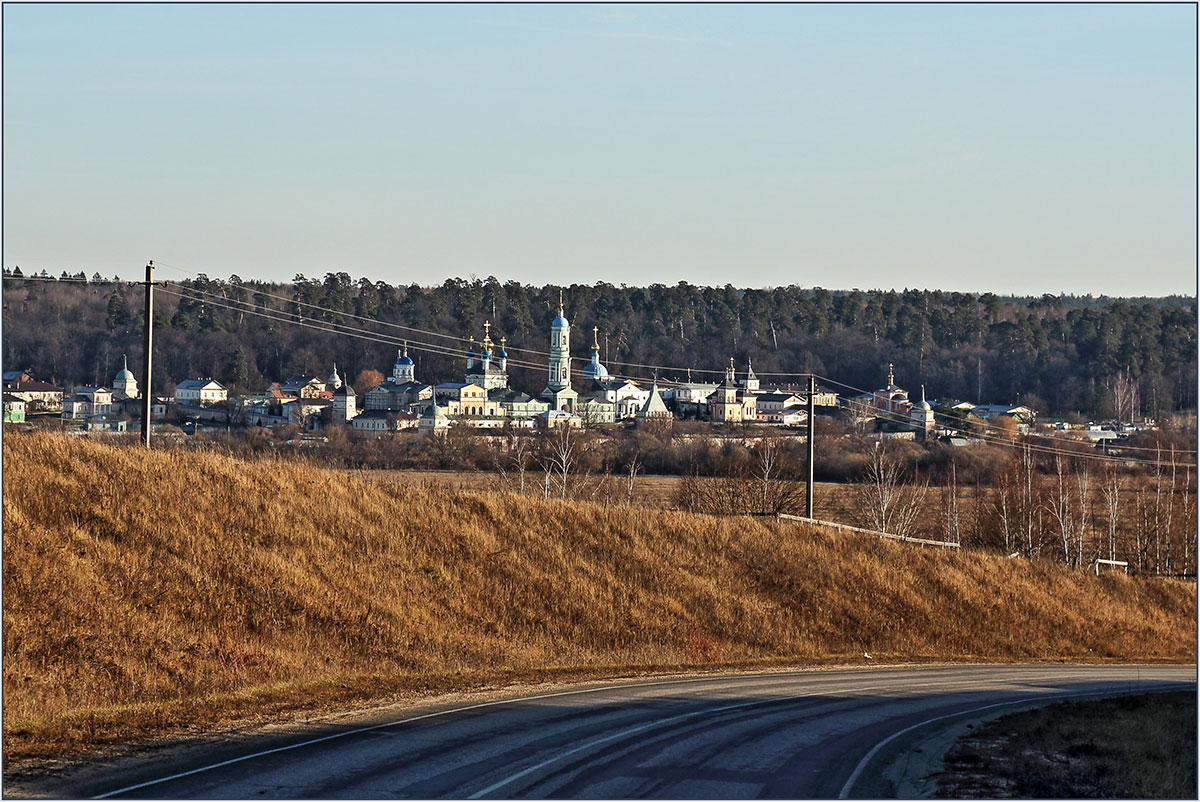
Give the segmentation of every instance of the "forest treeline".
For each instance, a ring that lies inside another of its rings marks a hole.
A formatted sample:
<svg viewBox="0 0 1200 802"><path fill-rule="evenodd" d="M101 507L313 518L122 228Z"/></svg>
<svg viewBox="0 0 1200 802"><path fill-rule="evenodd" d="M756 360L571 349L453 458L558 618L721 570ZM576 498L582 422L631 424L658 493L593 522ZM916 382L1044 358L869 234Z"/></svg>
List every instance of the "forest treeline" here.
<svg viewBox="0 0 1200 802"><path fill-rule="evenodd" d="M653 284L647 287L581 284L536 286L494 279L450 279L435 287L392 285L339 272L318 279L297 275L291 284L198 277L164 285L156 294L154 384L160 394L185 378L212 377L234 389L257 390L293 375L327 376L336 362L341 375L352 380L366 370L389 374L399 341L408 338L419 381L460 381L465 364L461 356L427 350L425 344L466 351L453 341L419 332L482 339L484 321L491 321L493 340L504 336L513 359L540 366L510 366L510 385L535 394L544 387L548 329L562 291L577 369L590 358L593 326L598 328L602 359L613 374L676 379L717 380L732 356L741 371L749 357L764 384L794 380L810 371L843 383L836 391L882 387L889 362L894 363L897 383L914 391L923 383L930 396L983 403L1022 403L1050 416L1114 417L1132 412L1153 417L1196 408L1196 309L1194 297L1123 299L1047 295L1031 298L937 291L839 291L791 286L768 289ZM39 378L62 384L109 384L126 354L136 372L141 362L143 288L125 283L64 273L62 280L19 278L5 271L3 363L6 369L31 368ZM361 338L322 330L332 324L358 327Z"/></svg>

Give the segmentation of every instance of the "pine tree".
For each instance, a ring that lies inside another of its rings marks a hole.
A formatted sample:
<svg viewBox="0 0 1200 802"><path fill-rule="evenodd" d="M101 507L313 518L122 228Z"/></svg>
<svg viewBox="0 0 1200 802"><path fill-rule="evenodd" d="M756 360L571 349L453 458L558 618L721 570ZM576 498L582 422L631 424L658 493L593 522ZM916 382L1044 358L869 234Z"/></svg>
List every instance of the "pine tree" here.
<svg viewBox="0 0 1200 802"><path fill-rule="evenodd" d="M106 327L111 331L127 322L130 318L128 307L124 296L118 292L114 291L109 297L108 302L106 322Z"/></svg>
<svg viewBox="0 0 1200 802"><path fill-rule="evenodd" d="M244 346L239 346L230 354L229 375L232 386L239 388L244 388L248 386L249 382L249 369L247 355Z"/></svg>

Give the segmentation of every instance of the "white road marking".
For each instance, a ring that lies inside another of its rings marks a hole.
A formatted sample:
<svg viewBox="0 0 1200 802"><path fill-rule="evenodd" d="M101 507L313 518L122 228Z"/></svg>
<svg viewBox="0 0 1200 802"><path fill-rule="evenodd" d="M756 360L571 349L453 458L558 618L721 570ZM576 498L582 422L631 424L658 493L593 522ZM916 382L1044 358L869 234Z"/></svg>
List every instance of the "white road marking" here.
<svg viewBox="0 0 1200 802"><path fill-rule="evenodd" d="M480 703L439 711L332 734L289 745L256 752L109 791L91 798L102 799L265 756L301 748L336 739L462 712L516 703L617 690L709 682L751 680L786 680L808 675L815 680L829 679L830 673L800 670L751 674L707 676L612 685L559 692ZM871 671L913 668L904 666L871 666ZM935 669L961 669L961 665L934 666ZM849 678L835 676L830 682L844 681ZM1021 666L1020 668L1038 670L1038 666Z"/></svg>
<svg viewBox="0 0 1200 802"><path fill-rule="evenodd" d="M656 720L609 735L557 754L495 783L467 797L469 799L478 799L496 790L555 762L590 748L653 728L703 715L708 715L746 707L788 701L818 695L819 691L792 696L746 702L707 709ZM873 690L876 687L863 687L846 690L842 692Z"/></svg>
<svg viewBox="0 0 1200 802"><path fill-rule="evenodd" d="M117 789L91 798L104 799L120 794L268 755L300 748L335 739L451 714L495 706L567 696L631 688L718 681L733 679L756 679L791 678L810 673L819 678L819 673L802 671L728 676L722 675L615 685L499 700L435 712L333 734L290 745L257 752Z"/></svg>

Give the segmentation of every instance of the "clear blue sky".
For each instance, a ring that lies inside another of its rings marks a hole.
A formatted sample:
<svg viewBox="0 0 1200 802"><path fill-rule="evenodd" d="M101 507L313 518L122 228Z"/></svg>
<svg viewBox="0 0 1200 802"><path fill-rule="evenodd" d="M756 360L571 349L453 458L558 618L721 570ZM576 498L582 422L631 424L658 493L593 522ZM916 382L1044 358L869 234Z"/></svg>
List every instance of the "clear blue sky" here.
<svg viewBox="0 0 1200 802"><path fill-rule="evenodd" d="M335 270L395 283L439 283L450 275L530 282L694 283L748 286L911 287L1006 293L1193 294L1196 286L1196 5L12 5L3 6L4 266L136 277L147 259L213 275L283 280Z"/></svg>

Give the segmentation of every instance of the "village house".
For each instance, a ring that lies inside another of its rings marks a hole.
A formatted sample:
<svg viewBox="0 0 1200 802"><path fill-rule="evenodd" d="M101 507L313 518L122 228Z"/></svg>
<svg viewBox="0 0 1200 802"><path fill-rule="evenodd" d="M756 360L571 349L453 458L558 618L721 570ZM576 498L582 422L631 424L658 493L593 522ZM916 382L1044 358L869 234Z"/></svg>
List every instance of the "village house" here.
<svg viewBox="0 0 1200 802"><path fill-rule="evenodd" d="M246 426L276 426L289 424L292 420L286 406L299 400L290 398L282 400L256 400L242 405L241 414Z"/></svg>
<svg viewBox="0 0 1200 802"><path fill-rule="evenodd" d="M62 419L79 419L107 415L113 412L113 396L111 391L103 387L80 387L73 396L63 402Z"/></svg>
<svg viewBox="0 0 1200 802"><path fill-rule="evenodd" d="M63 389L45 382L29 380L22 380L6 383L5 392L24 401L28 412L57 412L63 410Z"/></svg>
<svg viewBox="0 0 1200 802"><path fill-rule="evenodd" d="M328 410L334 405L331 400L323 398L299 398L286 406L289 423L294 424L304 430L316 430L321 427L322 419L330 417Z"/></svg>
<svg viewBox="0 0 1200 802"><path fill-rule="evenodd" d="M209 406L226 401L228 397L228 391L223 385L210 378L184 380L177 385L175 396L176 403L180 405L198 407Z"/></svg>
<svg viewBox="0 0 1200 802"><path fill-rule="evenodd" d="M3 423L16 423L25 422L26 418L26 403L23 399L6 392L3 395Z"/></svg>
<svg viewBox="0 0 1200 802"><path fill-rule="evenodd" d="M663 391L664 402L673 406L676 414L681 417L698 417L707 410L708 399L713 395L719 385L715 383L691 382L690 380Z"/></svg>
<svg viewBox="0 0 1200 802"><path fill-rule="evenodd" d="M8 390L13 385L19 383L25 383L34 381L34 377L29 370L12 370L10 371L4 371L2 375L3 389Z"/></svg>
<svg viewBox="0 0 1200 802"><path fill-rule="evenodd" d="M298 398L314 399L331 397L327 392L326 383L314 376L292 376L280 385L280 390L285 394Z"/></svg>
<svg viewBox="0 0 1200 802"><path fill-rule="evenodd" d="M1029 424L1034 422L1036 415L1035 411L1024 405L985 404L973 406L969 412L986 421L1001 417L1008 417L1017 419L1020 423Z"/></svg>
<svg viewBox="0 0 1200 802"><path fill-rule="evenodd" d="M415 428L418 423L418 417L405 412L391 412L383 410L366 410L357 415L351 423L353 430L364 432L375 437L379 437L389 432L395 432Z"/></svg>
<svg viewBox="0 0 1200 802"><path fill-rule="evenodd" d="M591 397L607 402L614 406L614 415L616 419L630 419L636 417L637 413L645 404L650 394L650 390L641 388L637 383L631 380L611 378L593 379Z"/></svg>
<svg viewBox="0 0 1200 802"><path fill-rule="evenodd" d="M563 426L567 426L573 428L578 428L582 426L583 422L578 416L564 410L552 409L548 410L534 417L535 427L543 429L554 429Z"/></svg>
<svg viewBox="0 0 1200 802"><path fill-rule="evenodd" d="M794 407L785 407L766 411L759 410L758 418L759 422L772 425L787 426L800 426L807 421L807 411L803 409Z"/></svg>
<svg viewBox="0 0 1200 802"><path fill-rule="evenodd" d="M777 413L790 408L799 408L805 405L806 400L795 393L780 391L776 391L761 394L757 396L758 410L761 416L773 413Z"/></svg>
<svg viewBox="0 0 1200 802"><path fill-rule="evenodd" d="M612 403L596 397L586 397L578 400L576 404L575 413L585 425L604 424L610 424L616 422L616 407Z"/></svg>
<svg viewBox="0 0 1200 802"><path fill-rule="evenodd" d="M488 391L489 400L498 403L502 409L505 417L511 420L522 420L529 421L536 415L545 411L549 408L547 403L515 389L503 388L496 388Z"/></svg>

